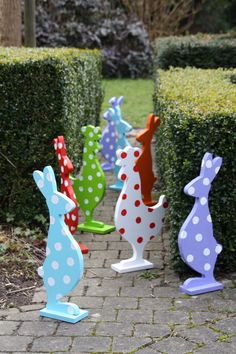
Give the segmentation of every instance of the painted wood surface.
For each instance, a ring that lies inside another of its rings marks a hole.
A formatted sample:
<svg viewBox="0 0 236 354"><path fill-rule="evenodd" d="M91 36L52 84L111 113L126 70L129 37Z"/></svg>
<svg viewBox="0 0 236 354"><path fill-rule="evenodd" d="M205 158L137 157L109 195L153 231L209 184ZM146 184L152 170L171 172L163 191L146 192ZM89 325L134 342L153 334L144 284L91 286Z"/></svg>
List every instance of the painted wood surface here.
<svg viewBox="0 0 236 354"><path fill-rule="evenodd" d="M155 176L153 170L152 156L151 149L151 144L153 136L157 128L160 124L160 119L153 114L149 114L147 121L146 128L137 135L136 138L137 141L142 144L142 152L140 156L137 160L136 165L139 171L141 180L141 189L143 202L147 205L153 205L156 203L152 199L152 192L153 186L157 178Z"/></svg>
<svg viewBox="0 0 236 354"><path fill-rule="evenodd" d="M64 219L64 215L72 211L76 206L74 202L64 194L58 192L54 172L51 166L46 166L43 171L34 171L33 177L40 191L45 198L49 210L50 220L50 224L48 234L46 252L46 257L42 267L39 266L38 273L43 279L47 294L47 303L45 308L40 311L41 316L47 317L73 323L77 322L89 315L87 310L82 310L75 304L67 302L60 302L61 298L68 295L74 290L82 278L84 267L83 257L80 248L70 232L68 227L65 223Z"/></svg>
<svg viewBox="0 0 236 354"><path fill-rule="evenodd" d="M120 148L117 152L117 163L120 168L119 177L124 183L123 187L116 205L115 212L115 226L120 235L126 239L131 244L133 251L133 255L130 259L124 260L116 264L112 264L112 269L120 273L135 271L145 269L153 268L153 264L143 258L143 254L146 244L160 234L163 226L165 210L168 206L166 198L163 194L156 205L149 207L144 204L142 200L140 178L138 170L136 165L136 161L139 157L141 153L141 149L129 146L122 150Z"/></svg>
<svg viewBox="0 0 236 354"><path fill-rule="evenodd" d="M101 152L106 162L102 163L101 166L104 172L105 171L109 171L114 170L115 166L116 154L116 130L114 121L112 120L112 116L110 112L106 111L103 116L106 121L107 121L107 125L104 129L102 133L102 137L100 142L101 146Z"/></svg>
<svg viewBox="0 0 236 354"><path fill-rule="evenodd" d="M78 178L74 178L70 177L72 181L76 197L80 208L83 212L86 220L78 226L78 230L83 231L101 234L109 233L115 230L115 226L105 224L102 222L94 220L93 215L95 209L102 201L105 195L106 183L105 176L98 159L97 154L100 150L101 128L90 125L82 127L81 131L85 138L83 153L83 165L82 170Z"/></svg>
<svg viewBox="0 0 236 354"><path fill-rule="evenodd" d="M217 157L213 158L211 153L206 152L203 158L200 171L200 175L187 184L184 189L184 193L195 198L195 203L190 213L181 228L178 237L178 242L180 254L184 262L190 267L201 275L200 277L195 277L187 279L180 288L182 292L184 292L190 295L194 295L222 289L223 285L214 279L214 269L217 258L222 250L222 245L218 244L214 237L213 230L212 220L209 209L208 202L208 198L211 187L211 184L219 171L222 163L222 157Z"/></svg>
<svg viewBox="0 0 236 354"><path fill-rule="evenodd" d="M58 158L60 169L61 184L60 191L68 197L75 203L76 207L69 213L65 214L65 221L72 235L74 235L77 229L79 221L79 211L78 204L76 198L69 176L74 170L74 167L71 161L67 155L65 143L63 136L59 136L54 139L54 147L56 154ZM79 242L80 248L83 254L88 254L88 249L83 243Z"/></svg>

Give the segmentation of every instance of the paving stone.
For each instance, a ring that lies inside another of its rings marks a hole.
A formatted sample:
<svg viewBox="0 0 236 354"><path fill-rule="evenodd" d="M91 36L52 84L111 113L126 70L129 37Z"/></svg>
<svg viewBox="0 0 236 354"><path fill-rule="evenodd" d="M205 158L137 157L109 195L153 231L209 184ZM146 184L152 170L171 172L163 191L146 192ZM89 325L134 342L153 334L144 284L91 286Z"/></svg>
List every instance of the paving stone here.
<svg viewBox="0 0 236 354"><path fill-rule="evenodd" d="M1 336L0 339L1 343L0 344L0 352L6 352L23 351L27 351L27 348L29 344L33 341L33 337L25 336L16 336L10 335L12 336Z"/></svg>
<svg viewBox="0 0 236 354"><path fill-rule="evenodd" d="M42 319L39 314L39 313L38 309L37 311L30 311L26 312L12 313L8 315L6 319L10 321L38 321ZM45 317L43 320L47 320Z"/></svg>
<svg viewBox="0 0 236 354"><path fill-rule="evenodd" d="M181 324L185 323L185 324L189 323L189 316L187 312L179 311L155 311L154 314L154 323L169 324Z"/></svg>
<svg viewBox="0 0 236 354"><path fill-rule="evenodd" d="M131 336L133 331L133 326L129 323L118 323L102 322L104 323L99 323L97 328L96 331L96 335L103 336Z"/></svg>
<svg viewBox="0 0 236 354"><path fill-rule="evenodd" d="M190 328L185 328L181 326L183 328L178 327L177 329L176 327L176 333L182 337L186 338L191 341L198 343L211 343L215 341L216 341L220 334L212 330L206 326L201 326Z"/></svg>
<svg viewBox="0 0 236 354"><path fill-rule="evenodd" d="M38 310L42 308L42 304L33 304L29 305L25 305L20 307L20 310L24 312Z"/></svg>
<svg viewBox="0 0 236 354"><path fill-rule="evenodd" d="M106 308L102 309L93 309L89 310L89 317L85 320L93 322L108 321L115 321L117 317L117 310L113 310L109 308Z"/></svg>
<svg viewBox="0 0 236 354"><path fill-rule="evenodd" d="M137 351L135 351L135 354L155 354L158 352L156 351L149 346L146 347ZM158 353L160 353L159 351Z"/></svg>
<svg viewBox="0 0 236 354"><path fill-rule="evenodd" d="M225 342L218 342L214 343L210 343L194 351L194 354L231 354L235 353L235 343Z"/></svg>
<svg viewBox="0 0 236 354"><path fill-rule="evenodd" d="M101 250L105 252L108 248L108 243L104 241L102 242L95 242L97 241L89 242L90 241L86 242L86 245L91 253L94 251Z"/></svg>
<svg viewBox="0 0 236 354"><path fill-rule="evenodd" d="M208 311L210 307L210 304L208 299L204 299L199 297L193 297L189 299L187 299L183 298L175 300L175 304L176 310L191 311Z"/></svg>
<svg viewBox="0 0 236 354"><path fill-rule="evenodd" d="M223 299L219 300L217 299L213 299L211 302L211 310L214 312L231 313L236 313L236 302L232 300L225 300Z"/></svg>
<svg viewBox="0 0 236 354"><path fill-rule="evenodd" d="M102 268L98 268L98 269L90 271L89 269L87 270L86 271L86 277L89 278L99 278L103 279L104 277L109 278L116 278L116 272L115 272L111 269Z"/></svg>
<svg viewBox="0 0 236 354"><path fill-rule="evenodd" d="M161 337L166 336L170 334L170 331L169 326L165 325L155 324L136 324L135 327L134 336L139 337Z"/></svg>
<svg viewBox="0 0 236 354"><path fill-rule="evenodd" d="M223 319L219 321L215 324L212 326L223 331L231 334L235 334L236 335L236 316L224 319Z"/></svg>
<svg viewBox="0 0 236 354"><path fill-rule="evenodd" d="M73 324L63 323L65 322L60 323L56 332L56 335L63 336L90 336L94 332L95 326L97 324L89 322L84 322L87 320L83 321Z"/></svg>
<svg viewBox="0 0 236 354"><path fill-rule="evenodd" d="M124 250L126 251L129 246L128 247L127 242L119 242L121 243L113 242L108 242L108 250Z"/></svg>
<svg viewBox="0 0 236 354"><path fill-rule="evenodd" d="M72 339L68 337L50 336L42 338L36 338L33 343L33 345L31 349L31 351L41 351L49 353L49 352L64 351L68 351L72 341ZM20 338L22 337L17 337Z"/></svg>
<svg viewBox="0 0 236 354"><path fill-rule="evenodd" d="M117 317L118 322L138 323L152 323L153 311L149 310L119 310L118 315L118 319Z"/></svg>
<svg viewBox="0 0 236 354"><path fill-rule="evenodd" d="M118 259L119 250L118 249L116 250L109 250L101 251L103 250L93 251L91 253L91 259L104 259L105 257L108 258L114 258Z"/></svg>
<svg viewBox="0 0 236 354"><path fill-rule="evenodd" d="M75 339L72 346L71 352L79 353L84 352L92 353L93 352L100 353L109 352L111 345L111 338L107 337L103 337L94 336L90 337L79 337L75 338Z"/></svg>
<svg viewBox="0 0 236 354"><path fill-rule="evenodd" d="M119 294L119 288L113 287L107 287L103 286L101 287L88 287L87 291L86 296L118 296Z"/></svg>
<svg viewBox="0 0 236 354"><path fill-rule="evenodd" d="M161 310L161 311L165 310L169 310L172 306L171 299L163 298L160 299L156 298L150 298L152 299L146 298L141 298L139 302L139 308L142 309L146 309Z"/></svg>
<svg viewBox="0 0 236 354"><path fill-rule="evenodd" d="M77 297L72 297L71 296L70 301L76 304L80 307L84 309L88 309L88 310L92 308L102 308L103 306L104 299L101 297L91 297L87 296L83 297L79 297L75 296Z"/></svg>
<svg viewBox="0 0 236 354"><path fill-rule="evenodd" d="M128 279L123 276L123 277L118 278L118 277L114 279L103 279L102 284L102 286L107 288L114 287L118 288L121 287L132 286L133 284L133 279Z"/></svg>
<svg viewBox="0 0 236 354"><path fill-rule="evenodd" d="M232 289L228 288L230 289L226 289L223 291L224 297L227 301L228 299L231 300L236 301L236 291L235 287L234 289Z"/></svg>
<svg viewBox="0 0 236 354"><path fill-rule="evenodd" d="M0 310L0 318L4 317L11 314L18 313L20 312L19 309L15 308L8 308L10 309Z"/></svg>
<svg viewBox="0 0 236 354"><path fill-rule="evenodd" d="M52 336L56 329L58 324L55 322L35 321L37 322L23 322L18 331L18 334L27 336L30 335L37 337L42 336Z"/></svg>
<svg viewBox="0 0 236 354"><path fill-rule="evenodd" d="M20 323L21 322L5 321L0 321L0 335L9 335L13 334L15 330L16 330Z"/></svg>
<svg viewBox="0 0 236 354"><path fill-rule="evenodd" d="M155 287L154 290L154 295L158 298L166 298L164 297L171 298L182 298L183 296L183 295L176 287L172 287L168 286L169 287Z"/></svg>
<svg viewBox="0 0 236 354"><path fill-rule="evenodd" d="M185 354L192 352L193 347L194 349L194 344L181 338L175 337L168 337L170 338L163 339L152 345L151 348L152 348L159 351L170 354Z"/></svg>
<svg viewBox="0 0 236 354"><path fill-rule="evenodd" d="M100 258L97 258L93 259L86 259L86 262L85 260L84 265L85 269L92 268L102 268L104 264L104 260L105 261L103 258L99 259ZM87 244L86 245L87 247Z"/></svg>
<svg viewBox="0 0 236 354"><path fill-rule="evenodd" d="M39 292L35 292L32 300L33 303L45 303L47 302L47 298L46 293L45 291L41 291Z"/></svg>
<svg viewBox="0 0 236 354"><path fill-rule="evenodd" d="M218 320L225 316L227 316L226 315L210 312L192 312L191 315L192 319L191 321L195 324L213 323L213 322Z"/></svg>
<svg viewBox="0 0 236 354"><path fill-rule="evenodd" d="M116 337L118 338L114 338L112 348L112 353L128 353L137 349L138 349L144 345L148 345L146 344L151 343L153 342L148 338L144 338L128 337L122 338L124 337Z"/></svg>
<svg viewBox="0 0 236 354"><path fill-rule="evenodd" d="M107 297L104 302L103 308L123 309L137 309L138 305L138 299L133 297L132 298L124 297Z"/></svg>
<svg viewBox="0 0 236 354"><path fill-rule="evenodd" d="M128 287L124 287L121 289L121 293L120 296L129 297L135 296L136 297L146 297L151 298L152 296L152 289L150 288L146 288Z"/></svg>

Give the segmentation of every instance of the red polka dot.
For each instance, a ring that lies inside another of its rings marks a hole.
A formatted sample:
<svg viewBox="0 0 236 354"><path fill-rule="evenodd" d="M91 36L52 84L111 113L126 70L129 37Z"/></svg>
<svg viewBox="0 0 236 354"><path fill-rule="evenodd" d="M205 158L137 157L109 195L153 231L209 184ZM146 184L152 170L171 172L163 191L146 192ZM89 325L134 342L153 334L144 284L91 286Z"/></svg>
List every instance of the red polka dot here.
<svg viewBox="0 0 236 354"><path fill-rule="evenodd" d="M139 151L135 151L134 154L135 157L139 157Z"/></svg>
<svg viewBox="0 0 236 354"><path fill-rule="evenodd" d="M148 212L153 212L153 209L152 208L148 208Z"/></svg>
<svg viewBox="0 0 236 354"><path fill-rule="evenodd" d="M149 227L152 228L156 227L155 226L155 223L153 222L151 223L150 223Z"/></svg>
<svg viewBox="0 0 236 354"><path fill-rule="evenodd" d="M127 178L126 174L122 174L121 177L122 182L123 181Z"/></svg>
<svg viewBox="0 0 236 354"><path fill-rule="evenodd" d="M127 153L126 152L122 152L121 154L121 158L124 159L127 157Z"/></svg>
<svg viewBox="0 0 236 354"><path fill-rule="evenodd" d="M142 237L139 237L138 236L137 241L139 244L143 242L143 238Z"/></svg>
<svg viewBox="0 0 236 354"><path fill-rule="evenodd" d="M168 208L168 202L164 202L163 205L164 208Z"/></svg>
<svg viewBox="0 0 236 354"><path fill-rule="evenodd" d="M134 172L138 172L138 167L135 165L133 169Z"/></svg>
<svg viewBox="0 0 236 354"><path fill-rule="evenodd" d="M121 212L121 215L124 216L127 214L126 208L125 210L124 208Z"/></svg>
<svg viewBox="0 0 236 354"><path fill-rule="evenodd" d="M140 187L139 184L135 184L134 187L135 190L139 190Z"/></svg>
<svg viewBox="0 0 236 354"><path fill-rule="evenodd" d="M135 207L139 207L140 205L140 201L138 200L136 200L134 204L135 204Z"/></svg>
<svg viewBox="0 0 236 354"><path fill-rule="evenodd" d="M124 228L120 228L119 231L119 233L123 235L125 233L125 229Z"/></svg>
<svg viewBox="0 0 236 354"><path fill-rule="evenodd" d="M155 236L151 236L150 239L150 240L154 239Z"/></svg>
<svg viewBox="0 0 236 354"><path fill-rule="evenodd" d="M140 223L141 222L141 218L139 217L136 218L136 223Z"/></svg>
<svg viewBox="0 0 236 354"><path fill-rule="evenodd" d="M125 194L124 195L123 193L122 198L124 201L127 197L127 195Z"/></svg>

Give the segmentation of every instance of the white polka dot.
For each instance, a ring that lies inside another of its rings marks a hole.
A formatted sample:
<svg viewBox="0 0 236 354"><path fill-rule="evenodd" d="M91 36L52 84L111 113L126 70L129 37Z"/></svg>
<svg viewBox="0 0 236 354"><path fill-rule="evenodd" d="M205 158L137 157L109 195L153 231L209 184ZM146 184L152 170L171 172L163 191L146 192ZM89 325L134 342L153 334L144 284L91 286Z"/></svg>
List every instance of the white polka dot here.
<svg viewBox="0 0 236 354"><path fill-rule="evenodd" d="M51 277L50 276L47 280L49 286L54 286L55 284L55 279Z"/></svg>
<svg viewBox="0 0 236 354"><path fill-rule="evenodd" d="M69 221L70 217L70 214L68 213L67 212L66 217Z"/></svg>
<svg viewBox="0 0 236 354"><path fill-rule="evenodd" d="M105 141L108 143L110 140L109 136L108 139L107 137Z"/></svg>
<svg viewBox="0 0 236 354"><path fill-rule="evenodd" d="M56 300L60 300L58 299L62 298L62 294L57 294L56 296Z"/></svg>
<svg viewBox="0 0 236 354"><path fill-rule="evenodd" d="M184 229L180 234L180 238L183 239L185 239L187 237L187 233Z"/></svg>
<svg viewBox="0 0 236 354"><path fill-rule="evenodd" d="M210 254L210 249L209 248L205 248L203 251L204 256L209 256Z"/></svg>
<svg viewBox="0 0 236 354"><path fill-rule="evenodd" d="M94 165L93 163L91 166L92 169L95 169L96 167L95 163Z"/></svg>
<svg viewBox="0 0 236 354"><path fill-rule="evenodd" d="M113 157L112 156L111 161L115 161L115 157Z"/></svg>
<svg viewBox="0 0 236 354"><path fill-rule="evenodd" d="M99 150L97 149L93 150L96 152L94 153L98 153Z"/></svg>
<svg viewBox="0 0 236 354"><path fill-rule="evenodd" d="M101 172L98 172L96 173L97 177L101 177Z"/></svg>
<svg viewBox="0 0 236 354"><path fill-rule="evenodd" d="M211 269L211 265L209 263L205 263L204 268L205 271L209 271Z"/></svg>
<svg viewBox="0 0 236 354"><path fill-rule="evenodd" d="M215 170L216 175L219 171L221 169L219 168L221 167L216 167Z"/></svg>
<svg viewBox="0 0 236 354"><path fill-rule="evenodd" d="M83 175L79 176L79 180L82 181L83 180L83 176L81 176Z"/></svg>
<svg viewBox="0 0 236 354"><path fill-rule="evenodd" d="M86 166L87 165L87 161L84 160L83 162L83 166Z"/></svg>
<svg viewBox="0 0 236 354"><path fill-rule="evenodd" d="M72 257L68 257L66 263L67 261L67 265L69 266L73 266L74 264L75 263L73 258Z"/></svg>
<svg viewBox="0 0 236 354"><path fill-rule="evenodd" d="M64 275L63 277L63 281L65 284L69 284L71 282L71 278L67 275Z"/></svg>
<svg viewBox="0 0 236 354"><path fill-rule="evenodd" d="M115 133L113 131L111 135L113 137L115 137Z"/></svg>
<svg viewBox="0 0 236 354"><path fill-rule="evenodd" d="M67 311L68 314L73 315L74 314L74 310L73 306L68 306Z"/></svg>
<svg viewBox="0 0 236 354"><path fill-rule="evenodd" d="M85 147L84 146L83 152L86 153L87 152L87 148Z"/></svg>
<svg viewBox="0 0 236 354"><path fill-rule="evenodd" d="M61 166L61 172L64 173L64 168L65 167Z"/></svg>
<svg viewBox="0 0 236 354"><path fill-rule="evenodd" d="M51 253L51 251L49 247L46 247L46 256L50 255Z"/></svg>
<svg viewBox="0 0 236 354"><path fill-rule="evenodd" d="M90 161L91 160L93 159L93 155L91 153L89 156Z"/></svg>
<svg viewBox="0 0 236 354"><path fill-rule="evenodd" d="M193 224L198 224L199 222L199 217L195 216L195 218L194 216L192 220Z"/></svg>
<svg viewBox="0 0 236 354"><path fill-rule="evenodd" d="M41 267L38 267L37 272L40 277L43 277L44 275L44 273L43 266L39 266Z"/></svg>
<svg viewBox="0 0 236 354"><path fill-rule="evenodd" d="M58 154L58 160L61 160L61 154Z"/></svg>
<svg viewBox="0 0 236 354"><path fill-rule="evenodd" d="M93 142L91 141L89 141L88 144L89 146L93 146Z"/></svg>
<svg viewBox="0 0 236 354"><path fill-rule="evenodd" d="M86 127L82 127L81 131L84 132L86 132Z"/></svg>
<svg viewBox="0 0 236 354"><path fill-rule="evenodd" d="M90 203L89 202L88 199L85 199L84 202L86 204Z"/></svg>
<svg viewBox="0 0 236 354"><path fill-rule="evenodd" d="M61 184L63 184L63 178L61 178Z"/></svg>
<svg viewBox="0 0 236 354"><path fill-rule="evenodd" d="M58 205L59 200L58 196L55 195L54 194L51 198L52 203L56 205L57 203Z"/></svg>
<svg viewBox="0 0 236 354"><path fill-rule="evenodd" d="M52 182L53 179L51 174L49 173L47 173L46 177L49 182Z"/></svg>
<svg viewBox="0 0 236 354"><path fill-rule="evenodd" d="M57 144L55 142L54 147L54 149L57 150Z"/></svg>
<svg viewBox="0 0 236 354"><path fill-rule="evenodd" d="M91 138L94 136L93 132L90 132L89 135Z"/></svg>
<svg viewBox="0 0 236 354"><path fill-rule="evenodd" d="M58 143L58 149L61 149L63 147L62 143Z"/></svg>
<svg viewBox="0 0 236 354"><path fill-rule="evenodd" d="M50 223L51 225L55 224L55 217L51 215L50 216Z"/></svg>
<svg viewBox="0 0 236 354"><path fill-rule="evenodd" d="M65 190L63 193L65 195L67 195Z"/></svg>
<svg viewBox="0 0 236 354"><path fill-rule="evenodd" d="M113 121L110 123L113 127L115 123ZM115 133L111 133L113 134ZM111 135L113 136L115 135Z"/></svg>
<svg viewBox="0 0 236 354"><path fill-rule="evenodd" d="M109 158L109 154L105 154L105 158L108 159Z"/></svg>
<svg viewBox="0 0 236 354"><path fill-rule="evenodd" d="M114 146L112 145L110 145L110 150L113 150L114 148Z"/></svg>
<svg viewBox="0 0 236 354"><path fill-rule="evenodd" d="M207 160L206 162L206 166L207 168L211 168L212 166L212 161L211 160Z"/></svg>
<svg viewBox="0 0 236 354"><path fill-rule="evenodd" d="M71 217L73 221L75 221L77 217L75 216L77 215L73 215L73 213Z"/></svg>
<svg viewBox="0 0 236 354"><path fill-rule="evenodd" d="M207 198L203 197L201 198L200 199L200 203L201 205L205 205L207 202Z"/></svg>
<svg viewBox="0 0 236 354"><path fill-rule="evenodd" d="M66 211L70 211L72 209L72 205L69 203L67 203L65 207Z"/></svg>
<svg viewBox="0 0 236 354"><path fill-rule="evenodd" d="M187 262L191 263L194 259L193 255L189 254L186 259L187 259Z"/></svg>
<svg viewBox="0 0 236 354"><path fill-rule="evenodd" d="M208 184L209 186L210 182L209 178L204 178L203 181L203 185L207 186Z"/></svg>
<svg viewBox="0 0 236 354"><path fill-rule="evenodd" d="M191 196L193 193L194 195L195 189L194 187L190 187L188 190L188 192Z"/></svg>
<svg viewBox="0 0 236 354"><path fill-rule="evenodd" d="M38 179L37 185L39 189L43 188L44 186L44 182L41 178L39 181Z"/></svg>
<svg viewBox="0 0 236 354"><path fill-rule="evenodd" d="M64 166L66 166L68 162L68 160L66 158L64 161Z"/></svg>
<svg viewBox="0 0 236 354"><path fill-rule="evenodd" d="M218 244L215 248L215 252L218 254L220 254L223 248L222 245Z"/></svg>
<svg viewBox="0 0 236 354"><path fill-rule="evenodd" d="M94 133L97 134L99 129L97 128L99 127L95 127L94 129Z"/></svg>
<svg viewBox="0 0 236 354"><path fill-rule="evenodd" d="M90 211L88 209L86 212L85 210L85 213L88 217L90 215Z"/></svg>
<svg viewBox="0 0 236 354"><path fill-rule="evenodd" d="M92 193L93 192L93 188L91 187L89 187L88 190L89 193Z"/></svg>
<svg viewBox="0 0 236 354"><path fill-rule="evenodd" d="M59 242L58 242L54 244L54 247L56 251L61 251L62 247L61 243Z"/></svg>
<svg viewBox="0 0 236 354"><path fill-rule="evenodd" d="M71 231L73 231L77 229L73 226L70 227Z"/></svg>
<svg viewBox="0 0 236 354"><path fill-rule="evenodd" d="M195 239L197 242L201 242L203 238L202 234L198 233L197 235L196 233Z"/></svg>
<svg viewBox="0 0 236 354"><path fill-rule="evenodd" d="M92 181L91 180L93 179L91 175L89 175L88 178L88 180Z"/></svg>
<svg viewBox="0 0 236 354"><path fill-rule="evenodd" d="M81 186L79 186L79 191L82 192L83 192L84 188Z"/></svg>
<svg viewBox="0 0 236 354"><path fill-rule="evenodd" d="M95 199L96 202L99 202L99 197L96 196Z"/></svg>
<svg viewBox="0 0 236 354"><path fill-rule="evenodd" d="M210 223L212 223L212 219L210 213L207 217L207 221Z"/></svg>
<svg viewBox="0 0 236 354"><path fill-rule="evenodd" d="M103 186L100 182L98 185L98 189L102 189L103 187Z"/></svg>
<svg viewBox="0 0 236 354"><path fill-rule="evenodd" d="M51 263L51 267L55 270L57 270L59 267L59 263L56 261L54 261Z"/></svg>
<svg viewBox="0 0 236 354"><path fill-rule="evenodd" d="M64 182L65 187L69 186L68 185L68 181L66 179Z"/></svg>

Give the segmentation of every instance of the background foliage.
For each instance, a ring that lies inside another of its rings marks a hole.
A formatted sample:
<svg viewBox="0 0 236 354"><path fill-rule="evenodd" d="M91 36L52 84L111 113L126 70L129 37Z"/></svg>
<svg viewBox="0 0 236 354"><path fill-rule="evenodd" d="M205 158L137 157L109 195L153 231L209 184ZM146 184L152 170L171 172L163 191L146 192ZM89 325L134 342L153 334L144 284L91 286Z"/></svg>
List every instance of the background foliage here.
<svg viewBox="0 0 236 354"><path fill-rule="evenodd" d="M156 78L156 89L154 101L156 113L161 117L161 124L158 130L156 150L157 165L159 169L159 174L162 178L163 188L169 201L169 205L171 232L171 248L173 265L176 270L182 270L186 268L180 258L177 242L178 233L183 222L189 213L194 203L194 198L187 196L183 193L184 186L192 179L198 177L202 158L205 152L210 152L214 155L223 157L223 164L219 173L213 183L209 200L214 229L215 237L224 247L217 263L222 270L234 270L236 265L235 253L236 249L236 221L235 217L236 211L236 152L236 107L235 84L231 78L235 76L236 70L206 70L190 68L184 69L173 69L166 71L159 71Z"/></svg>
<svg viewBox="0 0 236 354"><path fill-rule="evenodd" d="M73 49L17 49L1 48L0 53L0 139L1 143L0 166L1 183L0 188L0 215L2 220L7 219L13 221L30 223L43 212L46 216L45 202L36 187L31 174L36 169L41 169L47 165L52 165L57 170L58 163L55 158L53 143L53 138L64 134L68 149L68 154L78 171L81 162L82 142L80 130L81 126L91 123L96 125L99 121L99 117L102 100L101 75L101 58L99 52Z"/></svg>

